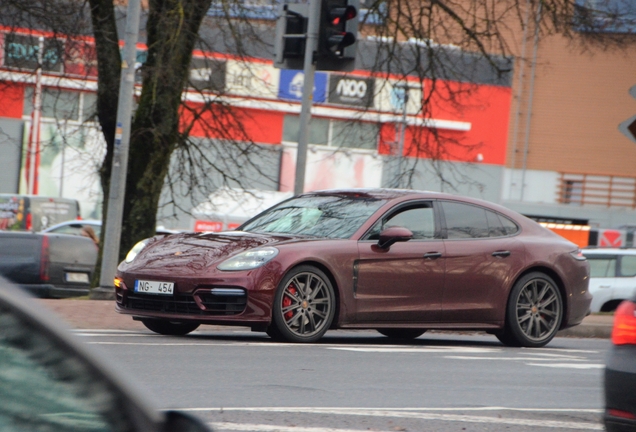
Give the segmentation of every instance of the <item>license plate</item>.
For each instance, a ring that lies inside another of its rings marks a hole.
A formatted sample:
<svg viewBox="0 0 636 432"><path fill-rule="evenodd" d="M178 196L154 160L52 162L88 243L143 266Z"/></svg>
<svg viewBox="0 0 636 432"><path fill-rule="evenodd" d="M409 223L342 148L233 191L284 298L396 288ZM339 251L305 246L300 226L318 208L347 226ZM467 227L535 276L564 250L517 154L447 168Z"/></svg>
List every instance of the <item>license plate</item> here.
<svg viewBox="0 0 636 432"><path fill-rule="evenodd" d="M65 279L67 282L84 283L89 283L89 277L87 273L73 272L65 272Z"/></svg>
<svg viewBox="0 0 636 432"><path fill-rule="evenodd" d="M173 294L174 290L174 283L172 282L146 281L142 280L135 280L134 290L135 292L156 294L169 295Z"/></svg>

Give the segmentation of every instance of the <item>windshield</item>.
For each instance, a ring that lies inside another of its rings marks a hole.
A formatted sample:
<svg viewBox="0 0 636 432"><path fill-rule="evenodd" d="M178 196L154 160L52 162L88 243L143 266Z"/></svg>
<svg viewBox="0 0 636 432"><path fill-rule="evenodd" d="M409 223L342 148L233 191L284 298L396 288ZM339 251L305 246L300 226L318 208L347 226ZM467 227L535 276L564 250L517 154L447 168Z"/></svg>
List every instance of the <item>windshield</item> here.
<svg viewBox="0 0 636 432"><path fill-rule="evenodd" d="M366 197L341 195L333 196L316 195L299 197L284 202L268 210L238 229L243 231L265 233L296 234L328 238L348 238L379 208L387 201L385 200Z"/></svg>

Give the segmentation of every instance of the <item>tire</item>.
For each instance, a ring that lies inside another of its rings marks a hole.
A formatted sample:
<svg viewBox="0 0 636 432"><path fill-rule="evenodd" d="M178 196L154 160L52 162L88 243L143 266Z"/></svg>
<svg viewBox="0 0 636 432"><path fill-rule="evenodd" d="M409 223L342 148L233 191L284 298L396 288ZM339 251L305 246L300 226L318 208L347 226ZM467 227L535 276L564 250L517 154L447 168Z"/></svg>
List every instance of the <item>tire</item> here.
<svg viewBox="0 0 636 432"><path fill-rule="evenodd" d="M333 287L328 277L320 270L312 266L304 265L292 269L283 279L278 288L274 299L272 323L272 327L267 333L275 340L279 339L288 342L310 343L319 340L330 327L335 314L336 300Z"/></svg>
<svg viewBox="0 0 636 432"><path fill-rule="evenodd" d="M506 322L504 330L496 335L499 340L506 345L518 347L542 347L549 343L559 330L563 316L563 305L561 295L555 282L548 276L539 272L533 272L524 276L516 282L510 294L506 312Z"/></svg>
<svg viewBox="0 0 636 432"><path fill-rule="evenodd" d="M408 328L383 328L381 329L376 329L379 333L387 337L392 339L407 340L412 340L417 338L426 332L426 329Z"/></svg>
<svg viewBox="0 0 636 432"><path fill-rule="evenodd" d="M175 322L166 320L150 319L143 319L142 322L148 329L156 333L164 335L183 336L197 329L200 325L199 323L179 322Z"/></svg>

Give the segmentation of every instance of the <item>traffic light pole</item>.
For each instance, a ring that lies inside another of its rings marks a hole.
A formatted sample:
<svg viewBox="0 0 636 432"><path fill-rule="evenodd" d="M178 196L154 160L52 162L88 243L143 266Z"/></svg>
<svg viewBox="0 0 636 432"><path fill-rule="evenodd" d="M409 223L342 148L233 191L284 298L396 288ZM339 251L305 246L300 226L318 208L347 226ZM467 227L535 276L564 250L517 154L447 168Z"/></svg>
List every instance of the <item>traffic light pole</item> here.
<svg viewBox="0 0 636 432"><path fill-rule="evenodd" d="M314 78L316 67L314 61L314 54L317 50L318 46L318 36L321 8L321 0L310 0L307 28L307 33L304 58L304 81L300 120L300 127L298 140L296 166L294 193L296 195L303 193L306 168L307 151L309 134L309 125L311 118L311 110L313 99Z"/></svg>
<svg viewBox="0 0 636 432"><path fill-rule="evenodd" d="M136 46L138 38L141 4L141 0L129 0L127 10L126 31L121 74L117 114L117 125L114 145L107 213L104 230L105 230L99 287L92 289L90 295L90 299L114 299L115 295L114 279L119 259L119 250L128 160L128 156L133 100L136 57Z"/></svg>

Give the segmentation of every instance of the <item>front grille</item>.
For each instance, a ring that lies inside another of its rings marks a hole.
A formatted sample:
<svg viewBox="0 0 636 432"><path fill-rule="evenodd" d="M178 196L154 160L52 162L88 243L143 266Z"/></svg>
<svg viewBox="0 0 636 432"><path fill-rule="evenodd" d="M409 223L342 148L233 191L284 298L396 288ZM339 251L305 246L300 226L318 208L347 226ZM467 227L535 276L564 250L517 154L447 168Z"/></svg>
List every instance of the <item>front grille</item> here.
<svg viewBox="0 0 636 432"><path fill-rule="evenodd" d="M189 314L205 316L208 315L236 315L243 312L247 303L247 297L244 293L242 296L213 294L209 292L199 292L195 295L206 310L203 310L192 295L177 295L167 298L160 298L156 296L145 294L141 294L128 291L128 295L123 298L122 305L128 309L149 311L180 314Z"/></svg>

